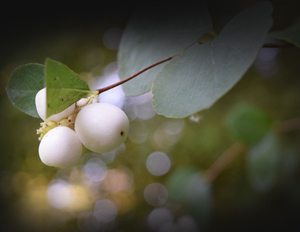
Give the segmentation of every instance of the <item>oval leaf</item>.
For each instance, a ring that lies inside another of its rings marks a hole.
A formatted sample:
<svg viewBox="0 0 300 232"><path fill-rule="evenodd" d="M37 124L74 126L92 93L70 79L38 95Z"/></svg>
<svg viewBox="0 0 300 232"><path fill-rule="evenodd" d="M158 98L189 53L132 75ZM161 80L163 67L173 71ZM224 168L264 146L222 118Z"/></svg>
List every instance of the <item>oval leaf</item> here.
<svg viewBox="0 0 300 232"><path fill-rule="evenodd" d="M276 179L279 168L280 158L280 151L279 144L278 140L274 134L268 133L261 141L250 149L247 155L246 162L247 166L247 172L250 182L253 187L259 191L266 191L270 189L276 183Z"/></svg>
<svg viewBox="0 0 300 232"><path fill-rule="evenodd" d="M86 81L73 71L63 64L53 60L47 58L45 64L46 85L47 89L47 118L54 114L59 113L67 108L71 105L87 95L92 92L89 87Z"/></svg>
<svg viewBox="0 0 300 232"><path fill-rule="evenodd" d="M122 37L118 53L119 73L120 79L124 79L134 74L144 68L156 62L173 55L180 53L207 32L212 30L212 25L210 16L205 5L187 8L183 7L179 9L169 8L164 8L160 4L160 10L155 9L155 14L151 10L145 11L144 7L136 12L129 21ZM163 63L143 73L132 80L124 84L123 88L127 96L133 96L142 94L150 91L154 78L166 63Z"/></svg>
<svg viewBox="0 0 300 232"><path fill-rule="evenodd" d="M39 117L36 109L35 102L35 96L39 90L44 87L44 66L40 64L27 64L17 68L12 74L7 85L6 90L8 96L13 105L23 112L31 116L35 117Z"/></svg>
<svg viewBox="0 0 300 232"><path fill-rule="evenodd" d="M274 38L284 40L295 45L299 48L300 48L300 21L298 21L298 22L283 30L271 32L268 36L272 38Z"/></svg>
<svg viewBox="0 0 300 232"><path fill-rule="evenodd" d="M202 45L194 45L178 57L175 57L165 65L163 69L157 76L153 84L152 90L154 95L153 104L157 113L167 117L178 118L183 118L199 111L210 107L221 97L232 88L245 73L252 64L264 42L267 33L272 24L272 20L271 16L272 8L271 4L267 2L261 2L241 12L226 25L217 38Z"/></svg>

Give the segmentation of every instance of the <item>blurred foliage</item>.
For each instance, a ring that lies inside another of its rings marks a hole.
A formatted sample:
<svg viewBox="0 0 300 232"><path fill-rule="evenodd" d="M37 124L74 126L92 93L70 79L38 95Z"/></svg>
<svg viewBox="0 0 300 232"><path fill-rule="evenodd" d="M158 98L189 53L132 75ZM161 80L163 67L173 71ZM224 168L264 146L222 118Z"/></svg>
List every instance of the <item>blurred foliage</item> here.
<svg viewBox="0 0 300 232"><path fill-rule="evenodd" d="M65 64L88 80L102 75L107 65L116 60L117 50L111 50L104 46L102 39L106 31L111 28L124 28L129 12L127 8L123 10L112 10L100 16L94 11L79 15L83 12L60 12L55 20L51 21L45 16L38 19L30 15L21 22L17 20L7 24L1 23L3 35L1 44L0 71L0 102L1 106L0 117L1 136L0 187L1 226L4 231L149 231L156 229L163 231L179 231L189 228L189 232L202 230L209 231L267 231L275 228L289 232L297 226L300 210L300 133L298 120L289 123L291 119L300 118L299 79L300 68L299 64L300 52L298 48L285 48L278 51L268 63L263 53L271 54L273 50L263 49L252 67L235 87L222 98L211 108L184 120L173 120L156 115L148 118L136 113L149 111L146 100L136 99L140 103L128 104L132 99L125 99L124 111L131 114L132 131L124 146L110 154L96 154L86 150L79 165L73 169L63 170L45 166L40 160L38 154L38 137L35 133L41 120L28 116L12 106L5 92L9 76L20 65L33 62L43 63L46 57L50 57ZM203 175L230 146L246 136L251 138L246 151L240 154L226 166L213 182L207 182ZM254 1L231 1L210 6L216 31L224 25L238 11L250 5ZM272 1L274 9L274 29L283 29L292 23L293 19L299 16L299 8L294 1ZM171 167L165 175L153 176L147 169L146 162L149 155L157 151L165 153L171 161ZM166 186L168 197L158 191L151 201L144 196L146 187L155 182ZM242 103L246 110L231 116ZM202 212L206 212L207 222L202 224L203 217L197 218ZM206 211L199 207L204 203L208 207ZM106 167L106 174L104 180L101 171ZM232 134L232 130L242 134L242 137ZM244 127L244 119L252 125ZM238 118L236 122L227 124L234 118ZM118 216L114 215L115 209L113 205L117 208ZM255 131L248 135L248 130ZM246 132L240 129L246 127ZM201 223L195 226L195 221Z"/></svg>
<svg viewBox="0 0 300 232"><path fill-rule="evenodd" d="M244 142L249 145L257 143L270 129L271 121L264 112L258 108L249 105L241 104L242 105L237 105L232 108L230 112L228 112L225 119L228 127L229 131L235 139L240 140Z"/></svg>
<svg viewBox="0 0 300 232"><path fill-rule="evenodd" d="M268 191L276 182L279 166L281 159L281 151L280 147L279 142L275 135L269 132L261 141L249 149L247 156L247 173L251 183L253 187L259 191Z"/></svg>

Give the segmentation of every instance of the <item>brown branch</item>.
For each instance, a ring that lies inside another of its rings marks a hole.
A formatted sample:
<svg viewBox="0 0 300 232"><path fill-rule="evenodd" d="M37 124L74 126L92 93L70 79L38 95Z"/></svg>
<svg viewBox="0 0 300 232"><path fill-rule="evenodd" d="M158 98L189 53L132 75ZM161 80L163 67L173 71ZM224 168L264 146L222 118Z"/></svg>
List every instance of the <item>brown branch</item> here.
<svg viewBox="0 0 300 232"><path fill-rule="evenodd" d="M246 148L246 145L241 142L236 142L231 146L223 153L220 156L205 173L204 178L208 181L213 181L229 163L238 155L244 152Z"/></svg>
<svg viewBox="0 0 300 232"><path fill-rule="evenodd" d="M128 77L118 82L111 85L107 86L103 88L98 89L96 90L100 93L99 94L113 88L126 82L130 80L144 72L149 69L160 64L172 59L174 57L178 55L174 55L159 61L149 66Z"/></svg>
<svg viewBox="0 0 300 232"><path fill-rule="evenodd" d="M124 83L130 80L144 72L149 69L160 64L170 60L174 57L179 55L181 54L177 54L164 59L150 65L134 74L120 81L113 84L96 90L98 93L99 94L106 91L111 89ZM265 48L278 48L289 47L294 46L294 45L287 43L266 43L262 46Z"/></svg>

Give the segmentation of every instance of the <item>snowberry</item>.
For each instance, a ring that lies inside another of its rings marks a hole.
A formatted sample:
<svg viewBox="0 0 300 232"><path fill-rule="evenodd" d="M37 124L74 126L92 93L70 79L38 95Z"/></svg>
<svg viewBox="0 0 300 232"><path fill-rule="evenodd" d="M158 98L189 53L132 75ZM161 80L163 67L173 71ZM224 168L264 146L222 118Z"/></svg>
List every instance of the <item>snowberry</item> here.
<svg viewBox="0 0 300 232"><path fill-rule="evenodd" d="M54 121L58 122L62 119L67 117L72 114L75 108L75 104L72 105L63 111L57 114L53 115L48 118L46 118L46 88L43 88L36 94L35 99L36 108L38 113L40 117L41 118L46 122L50 121Z"/></svg>
<svg viewBox="0 0 300 232"><path fill-rule="evenodd" d="M39 156L43 163L49 166L53 166L63 168L68 168L74 166L79 160L81 156L82 152L82 145L75 132L75 131L65 126L58 126L48 131L42 139L39 146Z"/></svg>
<svg viewBox="0 0 300 232"><path fill-rule="evenodd" d="M127 115L118 107L108 103L95 103L83 107L78 114L75 121L75 130L79 139L85 147L95 152L102 153L109 152L115 149L125 141L128 135L129 129L129 121Z"/></svg>

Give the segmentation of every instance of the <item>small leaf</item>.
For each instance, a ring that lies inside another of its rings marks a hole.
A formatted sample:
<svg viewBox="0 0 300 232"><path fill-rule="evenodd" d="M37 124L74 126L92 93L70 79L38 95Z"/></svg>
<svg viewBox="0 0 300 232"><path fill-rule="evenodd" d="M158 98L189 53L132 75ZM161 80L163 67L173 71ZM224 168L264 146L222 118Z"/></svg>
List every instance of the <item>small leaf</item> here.
<svg viewBox="0 0 300 232"><path fill-rule="evenodd" d="M271 15L272 7L269 2L261 2L241 12L228 23L221 32L219 36L212 40L201 45L197 44L186 50L182 55L175 57L165 65L154 81L152 89L154 96L153 103L154 107L158 114L173 118L183 118L199 111L210 107L220 98L232 88L245 73L254 61L265 40L266 35L272 24L272 20Z"/></svg>
<svg viewBox="0 0 300 232"><path fill-rule="evenodd" d="M269 117L265 114L266 113L257 107L245 104L240 104L235 106L228 112L226 116L225 121L230 133L235 139L240 140L244 142L249 145L256 143L264 137L269 130L271 125L271 121Z"/></svg>
<svg viewBox="0 0 300 232"><path fill-rule="evenodd" d="M33 117L39 117L36 109L35 102L35 96L40 89L44 88L44 66L40 64L36 64L32 63L33 64L28 64L18 67L12 74L7 85L6 90L8 96L13 105L23 112Z"/></svg>
<svg viewBox="0 0 300 232"><path fill-rule="evenodd" d="M280 156L280 149L278 140L274 134L268 133L260 142L252 147L249 151L246 158L247 166L247 172L250 182L254 188L260 191L266 191L273 187L276 182L276 178L279 170Z"/></svg>
<svg viewBox="0 0 300 232"><path fill-rule="evenodd" d="M154 63L173 55L180 53L207 32L212 30L212 25L210 16L205 5L203 5L195 7L192 5L188 8L181 7L180 9L164 8L161 4L159 9L155 9L155 14L152 10L145 11L144 7L138 11L131 17L123 34L118 53L119 72L120 80L130 76L144 68ZM166 63L163 63L145 72L128 82L122 85L127 96L139 95L150 91L154 79Z"/></svg>
<svg viewBox="0 0 300 232"><path fill-rule="evenodd" d="M88 94L92 92L89 87L86 81L73 71L63 64L53 60L47 58L45 64L46 85L47 89L47 118L54 114L58 113L64 110L77 101L84 97Z"/></svg>
<svg viewBox="0 0 300 232"><path fill-rule="evenodd" d="M272 32L268 34L269 37L279 39L284 40L295 45L299 48L300 48L300 21L298 21L298 22L283 30L277 31Z"/></svg>

